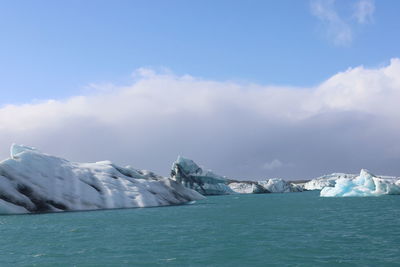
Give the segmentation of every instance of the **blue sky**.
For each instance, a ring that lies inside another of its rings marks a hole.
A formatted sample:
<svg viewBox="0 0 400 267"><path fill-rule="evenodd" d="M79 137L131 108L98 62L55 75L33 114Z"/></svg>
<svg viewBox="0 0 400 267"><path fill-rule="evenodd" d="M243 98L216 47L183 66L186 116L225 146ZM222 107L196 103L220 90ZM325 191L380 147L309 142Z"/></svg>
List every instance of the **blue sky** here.
<svg viewBox="0 0 400 267"><path fill-rule="evenodd" d="M139 67L168 68L178 74L188 74L209 79L242 81L277 85L310 86L316 85L334 74L347 68L361 65L373 67L388 63L390 58L398 56L400 51L398 30L400 26L398 15L399 1L381 1L376 3L372 21L362 24L357 24L352 14L356 1L337 0L331 5L351 29L353 38L349 44L337 45L325 35L327 26L312 13L311 7L314 1L173 1L111 1L84 1L2 1L0 8L0 31L2 38L0 45L0 78L1 104L30 102L34 99L61 98L83 93L87 84L104 82L125 83L130 79L130 74Z"/></svg>
<svg viewBox="0 0 400 267"><path fill-rule="evenodd" d="M168 175L172 161L179 155L190 158L220 174L239 179L264 179L268 177L281 177L289 179L312 178L326 173L339 172L357 173L363 167L375 173L400 176L400 36L399 1L348 0L266 1L122 1L0 1L0 157L7 157L10 144L16 143L34 146L46 152L76 161L90 162L108 159L118 164L126 164Z"/></svg>

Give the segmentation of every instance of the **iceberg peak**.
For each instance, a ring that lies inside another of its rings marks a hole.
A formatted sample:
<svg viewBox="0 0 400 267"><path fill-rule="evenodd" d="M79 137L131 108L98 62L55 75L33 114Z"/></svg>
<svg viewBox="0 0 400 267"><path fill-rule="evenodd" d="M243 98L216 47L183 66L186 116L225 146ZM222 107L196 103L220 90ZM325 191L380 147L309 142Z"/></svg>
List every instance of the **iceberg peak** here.
<svg viewBox="0 0 400 267"><path fill-rule="evenodd" d="M16 144L14 142L11 146L10 151L10 156L13 160L14 159L18 157L18 154L22 153L26 151L39 151L36 148L28 146Z"/></svg>
<svg viewBox="0 0 400 267"><path fill-rule="evenodd" d="M186 158L180 155L179 155L175 163L180 165L182 167L188 172L195 173L201 172L201 167L196 164L193 160Z"/></svg>
<svg viewBox="0 0 400 267"><path fill-rule="evenodd" d="M361 169L360 174L360 176L365 177L374 177L377 176L371 173L371 172L366 169Z"/></svg>

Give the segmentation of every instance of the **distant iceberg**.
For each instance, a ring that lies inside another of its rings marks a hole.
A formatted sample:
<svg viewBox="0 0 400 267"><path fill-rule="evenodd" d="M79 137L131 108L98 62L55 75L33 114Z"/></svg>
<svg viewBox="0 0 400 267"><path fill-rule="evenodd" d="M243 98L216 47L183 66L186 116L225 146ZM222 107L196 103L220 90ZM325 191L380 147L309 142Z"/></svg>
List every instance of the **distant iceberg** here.
<svg viewBox="0 0 400 267"><path fill-rule="evenodd" d="M303 191L303 187L290 182L284 180L280 178L273 178L263 181L259 181L258 183L271 193L282 193L297 192L301 192Z"/></svg>
<svg viewBox="0 0 400 267"><path fill-rule="evenodd" d="M172 166L171 171L171 178L176 181L191 189L193 189L204 195L219 195L234 194L239 193L244 194L275 193L298 192L303 191L302 187L278 178L268 179L264 181L240 181L226 178L226 177L216 174L209 170L205 170L194 162L193 160L179 156Z"/></svg>
<svg viewBox="0 0 400 267"><path fill-rule="evenodd" d="M232 180L228 185L235 193L246 194L256 194L267 193L271 193L270 191L265 188L257 182L253 181L234 181Z"/></svg>
<svg viewBox="0 0 400 267"><path fill-rule="evenodd" d="M333 187L325 187L321 190L320 195L322 197L339 197L368 196L391 195L395 195L400 194L400 179L393 177L378 177L364 169L360 171L360 175L353 178L348 178L342 177L336 180Z"/></svg>
<svg viewBox="0 0 400 267"><path fill-rule="evenodd" d="M180 184L168 178L164 178L151 172L137 170L131 167L120 167L108 161L92 163L74 163L61 158L48 155L41 152L34 148L14 144L11 148L11 158L0 162L0 213L29 213L104 209L160 206L180 204L205 198L197 192L186 188Z"/></svg>
<svg viewBox="0 0 400 267"><path fill-rule="evenodd" d="M303 186L305 190L321 190L326 187L334 187L336 183L336 180L343 178L349 179L353 179L358 176L354 174L338 173L331 173L333 174L324 175L313 179L307 182Z"/></svg>

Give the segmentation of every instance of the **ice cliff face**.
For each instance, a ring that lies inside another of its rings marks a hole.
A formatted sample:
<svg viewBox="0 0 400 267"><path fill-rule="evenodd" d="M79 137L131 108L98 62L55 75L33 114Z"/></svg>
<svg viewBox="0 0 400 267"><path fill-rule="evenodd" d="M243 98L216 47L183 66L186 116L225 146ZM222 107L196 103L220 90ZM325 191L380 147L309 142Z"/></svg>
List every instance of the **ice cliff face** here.
<svg viewBox="0 0 400 267"><path fill-rule="evenodd" d="M33 148L16 145L12 145L10 158L0 162L0 213L24 213L86 210L160 206L179 204L203 198L200 194L184 187L180 184L167 178L163 178L150 172L137 170L130 167L121 167L107 161L92 163L76 163L42 153Z"/></svg>
<svg viewBox="0 0 400 267"><path fill-rule="evenodd" d="M171 178L187 187L195 190L204 195L218 195L240 193L248 194L253 193L273 193L296 192L303 191L301 187L277 178L271 179L264 181L242 181L232 180L216 174L211 171L205 171L192 160L179 156L177 160L173 163L171 173Z"/></svg>
<svg viewBox="0 0 400 267"><path fill-rule="evenodd" d="M375 196L391 194L400 194L400 179L393 177L378 177L364 169L360 171L360 175L354 178L346 178L342 177L336 180L334 187L324 187L320 193L320 197L341 197L364 196Z"/></svg>

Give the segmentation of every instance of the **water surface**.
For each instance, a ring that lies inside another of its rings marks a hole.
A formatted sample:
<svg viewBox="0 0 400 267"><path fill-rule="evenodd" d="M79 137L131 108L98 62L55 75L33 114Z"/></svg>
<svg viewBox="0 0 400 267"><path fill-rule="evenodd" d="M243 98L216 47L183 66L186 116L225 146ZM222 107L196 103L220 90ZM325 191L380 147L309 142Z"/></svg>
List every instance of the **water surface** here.
<svg viewBox="0 0 400 267"><path fill-rule="evenodd" d="M356 265L363 266L388 266L400 263L400 196L391 196L360 198L320 198L317 191L300 193L220 196L210 197L195 204L169 207L61 213L53 214L0 216L0 266L24 265L29 266L90 266L97 265L110 266L153 265L168 266L261 266L270 265L283 266L287 265L308 266Z"/></svg>

